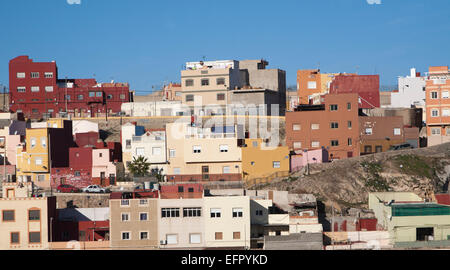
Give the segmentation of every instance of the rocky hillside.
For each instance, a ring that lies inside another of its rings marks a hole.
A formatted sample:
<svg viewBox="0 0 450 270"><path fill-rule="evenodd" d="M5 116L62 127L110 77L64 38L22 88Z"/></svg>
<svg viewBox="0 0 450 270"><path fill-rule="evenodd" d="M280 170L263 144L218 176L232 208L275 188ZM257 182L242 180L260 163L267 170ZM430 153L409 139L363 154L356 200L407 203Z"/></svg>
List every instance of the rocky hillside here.
<svg viewBox="0 0 450 270"><path fill-rule="evenodd" d="M331 163L310 165L309 175L306 170L292 174L289 178L277 179L271 183L258 187L264 189L287 190L294 193L309 193L313 194L328 207L332 205L339 211L350 208L368 209L368 192L393 191L410 191L422 196L426 196L432 193L439 193L448 192L448 184L450 180L450 143L441 145L427 148L388 152L337 161Z"/></svg>

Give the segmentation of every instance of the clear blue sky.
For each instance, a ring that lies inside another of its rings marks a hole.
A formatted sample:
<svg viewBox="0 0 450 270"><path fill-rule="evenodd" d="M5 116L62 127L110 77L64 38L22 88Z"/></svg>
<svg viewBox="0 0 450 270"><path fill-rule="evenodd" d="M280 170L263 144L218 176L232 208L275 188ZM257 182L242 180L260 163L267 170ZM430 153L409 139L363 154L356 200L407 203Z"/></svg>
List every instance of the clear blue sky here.
<svg viewBox="0 0 450 270"><path fill-rule="evenodd" d="M396 76L409 74L409 67L416 67L420 71L426 71L430 65L450 65L450 0L381 0L381 4L368 5L367 0L282 0L275 1L261 0L228 0L224 1L208 0L177 1L119 0L81 0L81 4L68 5L67 0L0 0L1 21L0 26L0 84L8 84L8 61L19 55L28 55L36 61L57 61L60 77L85 78L95 77L100 82L113 80L130 83L133 90L150 92L153 84L159 86L165 81L180 81L180 68L186 61L199 61L204 55L208 60L243 59L257 59L264 58L270 62L269 68L280 68L286 70L288 86L296 83L296 69L316 68L319 62L322 72L355 72L358 65L358 74L381 74L381 84L396 84Z"/></svg>

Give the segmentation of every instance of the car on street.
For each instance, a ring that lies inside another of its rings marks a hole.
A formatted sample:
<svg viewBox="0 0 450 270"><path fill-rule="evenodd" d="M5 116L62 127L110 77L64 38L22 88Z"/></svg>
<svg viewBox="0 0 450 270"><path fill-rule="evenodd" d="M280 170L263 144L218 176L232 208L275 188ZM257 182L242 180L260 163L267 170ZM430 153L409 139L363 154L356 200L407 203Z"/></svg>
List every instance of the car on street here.
<svg viewBox="0 0 450 270"><path fill-rule="evenodd" d="M101 187L97 185L91 185L87 187L82 189L83 192L88 193L105 193L109 192L109 190Z"/></svg>
<svg viewBox="0 0 450 270"><path fill-rule="evenodd" d="M60 193L77 193L81 191L80 189L71 185L64 184L57 186L57 192Z"/></svg>
<svg viewBox="0 0 450 270"><path fill-rule="evenodd" d="M395 151L399 150L412 149L414 148L411 144L407 143L402 143L404 144L392 145L389 149L389 151Z"/></svg>

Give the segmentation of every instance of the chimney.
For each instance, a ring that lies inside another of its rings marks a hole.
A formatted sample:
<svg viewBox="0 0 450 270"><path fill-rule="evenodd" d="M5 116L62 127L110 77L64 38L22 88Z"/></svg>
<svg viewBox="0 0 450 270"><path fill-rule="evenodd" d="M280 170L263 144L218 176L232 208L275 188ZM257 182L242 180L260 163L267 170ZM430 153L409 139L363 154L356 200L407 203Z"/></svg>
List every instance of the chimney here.
<svg viewBox="0 0 450 270"><path fill-rule="evenodd" d="M415 78L416 76L416 68L411 68L410 73L411 78Z"/></svg>

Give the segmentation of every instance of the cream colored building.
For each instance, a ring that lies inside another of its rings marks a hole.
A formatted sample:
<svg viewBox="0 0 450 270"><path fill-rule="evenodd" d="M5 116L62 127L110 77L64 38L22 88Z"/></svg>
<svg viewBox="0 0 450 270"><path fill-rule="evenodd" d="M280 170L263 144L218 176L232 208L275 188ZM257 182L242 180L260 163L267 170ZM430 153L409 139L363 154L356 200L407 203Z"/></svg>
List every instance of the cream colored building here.
<svg viewBox="0 0 450 270"><path fill-rule="evenodd" d="M199 249L205 247L205 218L207 214L204 207L204 199L200 198L198 199L160 199L159 202L158 221L160 242L160 249Z"/></svg>
<svg viewBox="0 0 450 270"><path fill-rule="evenodd" d="M110 213L110 241L112 249L157 249L159 245L158 220L158 198L141 198L139 199L113 199L109 201Z"/></svg>
<svg viewBox="0 0 450 270"><path fill-rule="evenodd" d="M204 197L205 239L205 244L207 248L229 248L233 247L238 248L250 248L251 228L250 198L247 196L216 196L212 197Z"/></svg>
<svg viewBox="0 0 450 270"><path fill-rule="evenodd" d="M49 233L51 224L55 221L56 215L56 197L44 197L36 198L28 197L31 192L33 183L3 183L3 191L4 197L0 199L1 222L0 223L0 250L44 250L49 248L49 243L50 237Z"/></svg>
<svg viewBox="0 0 450 270"><path fill-rule="evenodd" d="M185 123L171 123L166 125L167 139L167 149L169 166L167 174L168 176L168 181L187 181L191 179L199 181L217 181L222 180L229 181L242 179L242 169L241 161L242 151L237 145L237 126L229 127L224 131L219 129L193 127Z"/></svg>

